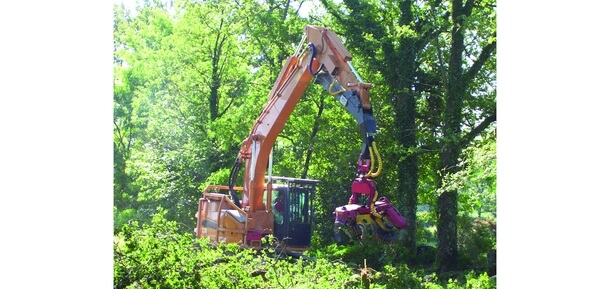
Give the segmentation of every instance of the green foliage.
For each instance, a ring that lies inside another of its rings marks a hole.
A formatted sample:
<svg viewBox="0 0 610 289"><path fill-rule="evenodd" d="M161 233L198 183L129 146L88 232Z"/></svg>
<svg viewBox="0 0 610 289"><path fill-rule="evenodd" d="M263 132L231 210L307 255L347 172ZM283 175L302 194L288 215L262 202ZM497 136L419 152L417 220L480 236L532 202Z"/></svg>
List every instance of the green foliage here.
<svg viewBox="0 0 610 289"><path fill-rule="evenodd" d="M212 173L207 179L205 183L204 183L198 188L202 191L207 185L216 184L222 184L226 183L229 178L230 174L230 169L228 168L224 168L226 169L221 169L217 171Z"/></svg>
<svg viewBox="0 0 610 289"><path fill-rule="evenodd" d="M484 213L491 213L495 218L496 210L496 145L495 136L492 132L483 139L477 141L471 146L466 148L463 153L460 164L461 168L457 173L451 174L447 174L442 185L438 190L438 194L451 190L458 190L460 210L461 214L468 214L476 212L479 217Z"/></svg>
<svg viewBox="0 0 610 289"><path fill-rule="evenodd" d="M275 246L259 251L241 248L236 244L220 244L212 245L208 239L193 239L192 234L180 233L176 222L166 220L166 210L161 210L158 214L154 214L149 224L139 224L135 222L122 226L114 238L114 288L321 288L495 288L495 284L484 274L479 275L471 272L460 278L447 281L439 280L436 275L410 269L405 265L392 265L388 263L377 269L371 268L368 261L360 260L352 264L337 260L336 256L327 255L334 251L337 256L345 254L340 247L329 248L326 253L319 252L320 255L316 261L290 258L282 254Z"/></svg>
<svg viewBox="0 0 610 289"><path fill-rule="evenodd" d="M114 228L120 228L127 224L132 220L136 220L137 219L136 214L136 210L132 208L125 209L119 211L116 206L112 209L114 209Z"/></svg>
<svg viewBox="0 0 610 289"><path fill-rule="evenodd" d="M374 83L371 98L379 129L376 139L384 164L383 174L375 181L379 192L390 199L404 215L407 208L414 211L417 204L430 206L430 211L417 213L411 223L419 244L436 244L437 198L442 191L458 189L460 218L475 213L480 217L495 218L495 134L484 132L465 146L457 171L442 178L440 152L444 144L462 141L495 107L495 52L466 87L460 123L465 132L445 137L442 130L451 44L451 6L448 1L412 3L410 7L399 1L323 1L325 10L313 10L310 18L298 15L299 1L199 1L183 0L164 3L155 0L141 2L134 12L115 5L114 26L114 169L115 231L126 225L150 238L154 213L161 211L176 224L176 233L187 233L177 239L186 242L195 223L193 217L202 188L206 184L226 184L230 170L241 143L250 131L287 56L293 53L306 24L326 25L339 33L353 57L353 63L366 82ZM320 87L311 84L289 119L274 148L274 171L276 175L321 179L315 203L314 253L331 255L353 266L361 266L366 258L369 268L383 271L387 264L408 262L403 233L393 248L375 244L340 246L332 244L333 209L347 203L360 149L360 136L354 119ZM476 3L472 13L464 22L466 41L462 61L464 67L471 66L483 48L495 40L495 2L484 0ZM460 223L460 248L464 266L480 266L483 252L496 238L484 232L472 233L465 223ZM132 266L126 267L142 276L119 283L155 287L171 286L147 283L158 276ZM202 278L172 285L178 287L185 284L212 285ZM232 278L225 276L217 279L216 288L228 283ZM411 274L407 267L390 274ZM408 111L403 101L407 98L414 101ZM294 280L286 278L279 281L286 287ZM416 284L400 278L397 284ZM146 245L133 241L137 248ZM129 257L120 261L128 265ZM414 201L406 199L415 195Z"/></svg>
<svg viewBox="0 0 610 289"><path fill-rule="evenodd" d="M458 220L458 247L460 254L460 262L462 268L470 268L482 270L486 268L487 264L488 253L493 249L496 249L496 224L495 220L474 218L463 214Z"/></svg>
<svg viewBox="0 0 610 289"><path fill-rule="evenodd" d="M179 234L176 223L164 220L163 213L154 215L150 225L125 225L115 237L114 251L115 255L114 283L116 288L208 288L265 288L271 286L287 286L291 288L340 288L340 281L349 277L350 270L346 265L332 263L325 260L310 263L302 259L296 260L282 259L270 249L260 252L240 248L235 244L220 244L213 247L207 239L193 239L192 234Z"/></svg>
<svg viewBox="0 0 610 289"><path fill-rule="evenodd" d="M494 278L489 277L486 273L483 273L477 276L474 272L469 272L466 276L466 284L465 288L470 289L477 289L496 288L495 276Z"/></svg>
<svg viewBox="0 0 610 289"><path fill-rule="evenodd" d="M399 261L400 249L390 245L384 245L373 239L368 238L361 241L345 245L337 244L333 244L317 249L309 251L310 253L317 258L326 258L334 260L339 260L353 266L361 265L366 259L367 266L376 270L381 270L384 266L392 264Z"/></svg>

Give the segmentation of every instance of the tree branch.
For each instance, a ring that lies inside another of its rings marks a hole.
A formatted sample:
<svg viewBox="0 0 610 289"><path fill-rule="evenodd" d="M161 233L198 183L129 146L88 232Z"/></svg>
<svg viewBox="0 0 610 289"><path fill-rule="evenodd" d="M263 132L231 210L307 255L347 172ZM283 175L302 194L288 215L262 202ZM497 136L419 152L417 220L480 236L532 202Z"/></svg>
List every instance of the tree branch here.
<svg viewBox="0 0 610 289"><path fill-rule="evenodd" d="M331 13L331 14L341 25L346 26L346 19L345 15L338 12L338 8L336 6L333 1L324 0L320 0L326 10Z"/></svg>
<svg viewBox="0 0 610 289"><path fill-rule="evenodd" d="M465 16L470 16L472 14L472 10L474 6L475 2L474 0L467 0L463 7L462 8L464 9L463 12Z"/></svg>
<svg viewBox="0 0 610 289"><path fill-rule="evenodd" d="M289 141L290 141L290 142L293 147L296 143L295 139L285 134L278 134L278 137L280 137Z"/></svg>
<svg viewBox="0 0 610 289"><path fill-rule="evenodd" d="M221 118L228 110L230 108L236 97L232 97L231 99L230 97L230 103L218 114L218 118Z"/></svg>
<svg viewBox="0 0 610 289"><path fill-rule="evenodd" d="M487 117L477 126L465 135L461 142L461 147L465 147L477 136L487 128L493 123L496 121L496 109L494 109L492 113Z"/></svg>
<svg viewBox="0 0 610 289"><path fill-rule="evenodd" d="M116 119L114 119L113 122L118 133L118 139L120 140L119 144L124 151L125 147L123 143L123 140L124 136L122 134L119 126L116 122Z"/></svg>
<svg viewBox="0 0 610 289"><path fill-rule="evenodd" d="M470 68L464 73L463 80L466 85L470 84L474 78L476 74L480 71L485 63L490 57L496 48L496 40L484 47L481 51L480 55Z"/></svg>
<svg viewBox="0 0 610 289"><path fill-rule="evenodd" d="M418 151L414 154L418 156L421 155L428 153L436 153L440 152L440 148L432 146L426 145L422 145L418 147Z"/></svg>

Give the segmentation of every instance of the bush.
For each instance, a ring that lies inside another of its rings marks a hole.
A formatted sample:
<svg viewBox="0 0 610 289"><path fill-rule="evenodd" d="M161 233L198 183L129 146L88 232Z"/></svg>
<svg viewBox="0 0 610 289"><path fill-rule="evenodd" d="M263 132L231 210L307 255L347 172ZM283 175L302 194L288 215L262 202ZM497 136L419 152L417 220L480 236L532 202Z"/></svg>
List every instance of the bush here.
<svg viewBox="0 0 610 289"><path fill-rule="evenodd" d="M316 258L328 258L341 261L353 266L358 266L364 264L365 259L367 263L367 266L376 270L381 270L384 266L396 263L400 257L406 255L405 253L401 251L400 246L382 244L377 240L373 238L366 238L360 241L354 241L347 244L332 244L311 252Z"/></svg>
<svg viewBox="0 0 610 289"><path fill-rule="evenodd" d="M458 221L458 247L461 268L477 269L481 270L487 267L487 255L490 250L495 249L496 239L496 226L495 221L487 219L480 219L467 216L461 216Z"/></svg>
<svg viewBox="0 0 610 289"><path fill-rule="evenodd" d="M163 212L154 215L150 224L139 225L135 222L123 226L115 236L114 253L114 288L123 288L283 288L418 288L422 289L443 288L465 288L480 289L495 288L495 284L486 274L478 275L471 272L459 280L453 279L446 282L439 281L435 274L427 275L422 271L413 271L404 264L392 265L392 259L396 257L389 246L377 246L373 244L344 246L332 245L316 252L318 260L293 259L279 253L272 247L258 251L242 248L236 244L221 244L212 246L207 239L194 239L190 233L180 234L175 222L166 221ZM367 258L366 265L363 257Z"/></svg>

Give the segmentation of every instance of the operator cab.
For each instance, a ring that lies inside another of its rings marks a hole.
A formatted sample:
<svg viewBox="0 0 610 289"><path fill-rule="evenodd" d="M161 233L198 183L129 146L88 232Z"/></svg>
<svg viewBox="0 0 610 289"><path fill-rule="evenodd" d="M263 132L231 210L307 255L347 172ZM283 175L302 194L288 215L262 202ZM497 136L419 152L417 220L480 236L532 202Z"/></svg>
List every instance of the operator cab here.
<svg viewBox="0 0 610 289"><path fill-rule="evenodd" d="M271 210L274 216L274 226L273 235L280 241L284 240L287 246L294 247L309 247L311 243L313 221L314 215L314 207L313 202L315 194L315 187L319 180L289 178L283 177L271 177L273 189L271 193Z"/></svg>

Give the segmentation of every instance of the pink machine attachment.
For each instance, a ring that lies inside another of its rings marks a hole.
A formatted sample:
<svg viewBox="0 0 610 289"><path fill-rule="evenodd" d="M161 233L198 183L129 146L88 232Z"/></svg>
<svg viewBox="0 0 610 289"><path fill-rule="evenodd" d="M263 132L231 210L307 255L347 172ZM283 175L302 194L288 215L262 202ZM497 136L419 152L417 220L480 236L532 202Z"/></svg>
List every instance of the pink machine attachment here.
<svg viewBox="0 0 610 289"><path fill-rule="evenodd" d="M347 205L337 207L334 212L335 217L334 230L335 238L337 242L341 242L341 236L340 231L343 230L351 239L358 239L362 238L363 234L373 234L384 243L388 243L392 241L396 238L396 231L408 227L408 222L390 202L387 198L383 197L378 199L378 193L372 180L363 176L363 172L368 171L369 163L369 159L364 162L359 161L359 170L360 176L353 181L352 186L352 194ZM366 196L365 204L356 204L360 195Z"/></svg>

